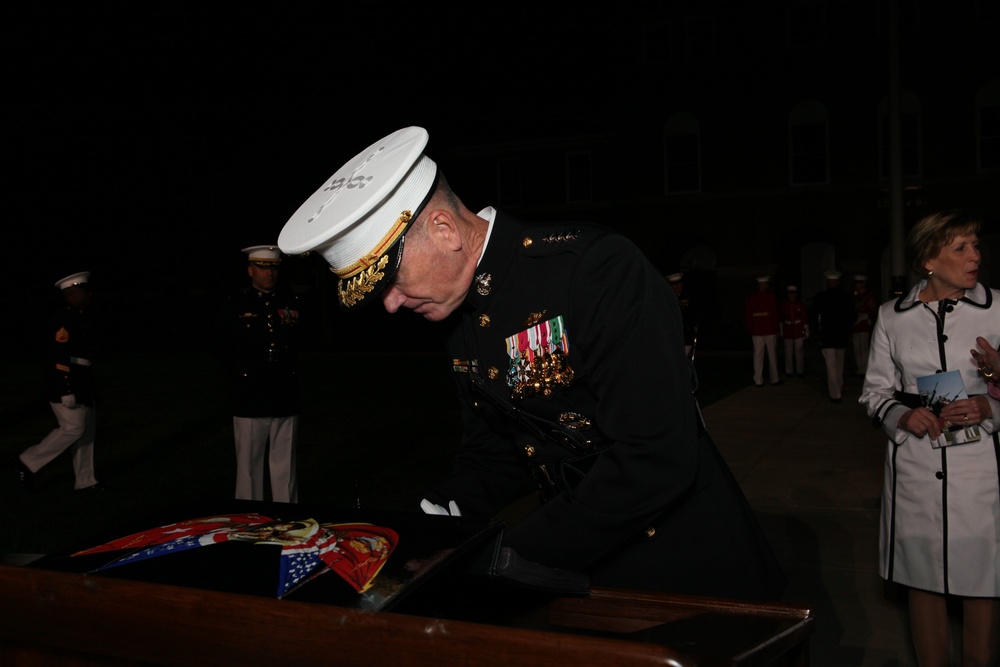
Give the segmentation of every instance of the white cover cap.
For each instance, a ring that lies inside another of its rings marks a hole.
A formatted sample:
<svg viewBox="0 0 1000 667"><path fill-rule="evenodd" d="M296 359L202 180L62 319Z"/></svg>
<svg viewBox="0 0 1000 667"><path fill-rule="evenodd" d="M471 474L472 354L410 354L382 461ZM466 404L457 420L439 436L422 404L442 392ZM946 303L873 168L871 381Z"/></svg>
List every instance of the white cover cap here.
<svg viewBox="0 0 1000 667"><path fill-rule="evenodd" d="M81 272L72 274L55 282L55 286L61 290L80 285L86 284L89 282L90 272Z"/></svg>
<svg viewBox="0 0 1000 667"><path fill-rule="evenodd" d="M278 247L273 245L258 245L241 249L248 254L248 261L257 263L276 264L281 264L281 253Z"/></svg>
<svg viewBox="0 0 1000 667"><path fill-rule="evenodd" d="M425 129L413 126L398 130L368 147L339 169L290 217L279 234L278 245L286 254L300 254L312 251L320 253L339 277L338 294L341 305L349 307L381 292L394 276L401 256L401 238L412 220L418 216L437 183L437 165L422 153L430 137Z"/></svg>

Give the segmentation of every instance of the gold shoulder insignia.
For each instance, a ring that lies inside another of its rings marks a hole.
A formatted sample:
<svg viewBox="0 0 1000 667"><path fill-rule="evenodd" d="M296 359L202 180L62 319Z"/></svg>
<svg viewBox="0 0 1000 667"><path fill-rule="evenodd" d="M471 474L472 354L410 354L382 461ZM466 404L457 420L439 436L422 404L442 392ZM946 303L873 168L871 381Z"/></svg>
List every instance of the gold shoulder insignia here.
<svg viewBox="0 0 1000 667"><path fill-rule="evenodd" d="M60 329L56 332L55 337L56 342L61 343L65 343L69 341L69 333L65 327L60 327Z"/></svg>
<svg viewBox="0 0 1000 667"><path fill-rule="evenodd" d="M580 235L580 230L572 230L570 231L560 232L558 233L554 232L542 238L541 241L548 244L558 244L576 241Z"/></svg>
<svg viewBox="0 0 1000 667"><path fill-rule="evenodd" d="M542 235L535 237L524 237L521 242L523 252L530 256L541 256L566 251L575 247L583 237L581 229L564 228L536 229L535 232Z"/></svg>

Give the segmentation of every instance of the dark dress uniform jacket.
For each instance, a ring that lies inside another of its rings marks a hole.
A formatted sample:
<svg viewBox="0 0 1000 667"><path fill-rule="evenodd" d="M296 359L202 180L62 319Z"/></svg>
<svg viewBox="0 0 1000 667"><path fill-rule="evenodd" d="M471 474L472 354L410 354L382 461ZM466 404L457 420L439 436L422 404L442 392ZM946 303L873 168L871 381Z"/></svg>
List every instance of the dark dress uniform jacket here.
<svg viewBox="0 0 1000 667"><path fill-rule="evenodd" d="M48 402L60 403L62 396L73 394L80 405L94 406L96 398L96 389L93 372L95 333L91 320L87 313L70 308L63 308L54 314L49 323L49 342L50 364L46 372L45 391Z"/></svg>
<svg viewBox="0 0 1000 667"><path fill-rule="evenodd" d="M550 470L573 453L529 434L473 389L469 371L477 372L489 390L523 410L553 421L566 420L592 424L590 434L608 445L576 489L557 495L505 533L504 542L526 559L552 567L587 572L595 585L762 599L780 596L785 580L735 480L703 429L692 391L692 371L684 354L682 319L677 299L665 280L629 240L592 225L526 226L498 212L486 252L449 340L463 412L463 445L456 457L452 475L427 497L441 505L455 499L464 517L491 517L522 490L527 471L542 463ZM565 335L563 366L573 369L569 386L556 386L551 394L510 398L508 338L561 315Z"/></svg>
<svg viewBox="0 0 1000 667"><path fill-rule="evenodd" d="M232 415L239 417L285 417L299 414L301 397L296 365L301 326L299 300L277 290L270 294L251 288L244 288L224 302L216 326L216 354L228 377Z"/></svg>
<svg viewBox="0 0 1000 667"><path fill-rule="evenodd" d="M857 317L852 295L838 288L829 288L817 294L809 311L811 320L811 331L818 333L821 347L826 348L846 348L851 341L852 326Z"/></svg>

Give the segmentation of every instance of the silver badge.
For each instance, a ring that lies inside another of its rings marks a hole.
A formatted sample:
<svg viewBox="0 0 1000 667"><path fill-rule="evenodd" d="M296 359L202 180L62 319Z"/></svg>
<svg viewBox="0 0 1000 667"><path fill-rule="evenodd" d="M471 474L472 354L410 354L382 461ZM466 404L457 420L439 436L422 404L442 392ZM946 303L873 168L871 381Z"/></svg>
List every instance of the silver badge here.
<svg viewBox="0 0 1000 667"><path fill-rule="evenodd" d="M486 296L490 294L492 277L491 274L486 273L475 276L476 289L477 293L482 296Z"/></svg>

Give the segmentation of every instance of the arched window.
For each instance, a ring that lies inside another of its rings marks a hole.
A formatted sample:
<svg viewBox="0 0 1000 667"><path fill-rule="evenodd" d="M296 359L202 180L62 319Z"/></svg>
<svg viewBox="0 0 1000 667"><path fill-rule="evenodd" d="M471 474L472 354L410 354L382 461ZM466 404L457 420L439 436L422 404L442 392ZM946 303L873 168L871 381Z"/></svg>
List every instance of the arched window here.
<svg viewBox="0 0 1000 667"><path fill-rule="evenodd" d="M665 166L664 181L666 194L701 192L700 167L700 124L695 116L686 112L678 112L668 118L664 126L664 162Z"/></svg>
<svg viewBox="0 0 1000 667"><path fill-rule="evenodd" d="M900 91L900 160L903 177L919 177L922 173L921 114L920 102L914 94L907 91ZM879 155L880 175L882 179L888 179L890 175L890 145L888 97L883 97L879 107Z"/></svg>
<svg viewBox="0 0 1000 667"><path fill-rule="evenodd" d="M824 184L829 183L828 114L825 105L813 100L806 100L795 105L789 115L789 169L791 185Z"/></svg>
<svg viewBox="0 0 1000 667"><path fill-rule="evenodd" d="M806 244L800 247L801 288L803 293L803 300L808 302L827 285L824 276L825 271L837 268L836 250L832 244L824 242L815 242Z"/></svg>
<svg viewBox="0 0 1000 667"><path fill-rule="evenodd" d="M991 171L1000 170L1000 79L995 79L981 88L977 96L977 120L978 166L980 171Z"/></svg>

